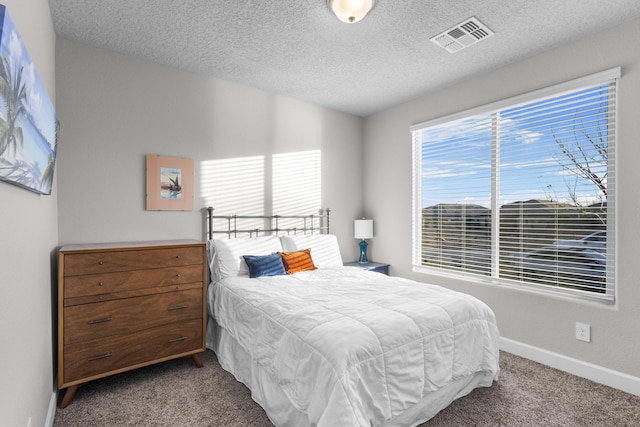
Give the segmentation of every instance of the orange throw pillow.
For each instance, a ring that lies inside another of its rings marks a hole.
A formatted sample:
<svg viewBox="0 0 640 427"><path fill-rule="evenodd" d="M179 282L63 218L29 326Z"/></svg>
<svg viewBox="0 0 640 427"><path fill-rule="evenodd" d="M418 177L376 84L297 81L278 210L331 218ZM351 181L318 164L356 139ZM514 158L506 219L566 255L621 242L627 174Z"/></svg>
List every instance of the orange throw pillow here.
<svg viewBox="0 0 640 427"><path fill-rule="evenodd" d="M289 252L277 252L282 258L285 269L288 274L292 274L297 272L317 269L312 260L311 253L310 255L311 249L309 248L301 251Z"/></svg>

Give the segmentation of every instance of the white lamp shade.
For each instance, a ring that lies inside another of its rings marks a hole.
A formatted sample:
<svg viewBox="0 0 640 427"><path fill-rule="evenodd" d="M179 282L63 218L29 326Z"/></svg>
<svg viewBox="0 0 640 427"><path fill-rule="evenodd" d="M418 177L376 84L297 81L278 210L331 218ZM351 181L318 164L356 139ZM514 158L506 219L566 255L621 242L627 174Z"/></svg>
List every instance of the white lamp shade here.
<svg viewBox="0 0 640 427"><path fill-rule="evenodd" d="M369 219L363 219L359 220L354 220L354 237L358 239L369 239L373 238L373 220Z"/></svg>
<svg viewBox="0 0 640 427"><path fill-rule="evenodd" d="M340 20L346 23L356 23L366 16L367 14L372 8L374 4L374 0L328 0L327 2L328 6Z"/></svg>

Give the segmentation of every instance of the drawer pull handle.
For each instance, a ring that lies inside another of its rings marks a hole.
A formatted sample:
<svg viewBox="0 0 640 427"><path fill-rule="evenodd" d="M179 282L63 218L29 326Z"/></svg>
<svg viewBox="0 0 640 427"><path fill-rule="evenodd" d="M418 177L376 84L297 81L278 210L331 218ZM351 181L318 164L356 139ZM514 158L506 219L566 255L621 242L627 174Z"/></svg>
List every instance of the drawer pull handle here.
<svg viewBox="0 0 640 427"><path fill-rule="evenodd" d="M103 265L103 261L99 261L98 263L99 265Z"/></svg>
<svg viewBox="0 0 640 427"><path fill-rule="evenodd" d="M187 338L188 337L185 336L181 337L169 340L168 343L172 343L186 340Z"/></svg>
<svg viewBox="0 0 640 427"><path fill-rule="evenodd" d="M188 305L181 305L179 306L172 306L167 309L170 311L178 310L182 309L185 309L189 307Z"/></svg>
<svg viewBox="0 0 640 427"><path fill-rule="evenodd" d="M107 322L112 320L112 317L106 317L108 318L96 319L88 321L88 324L97 324Z"/></svg>
<svg viewBox="0 0 640 427"><path fill-rule="evenodd" d="M176 258L176 259L180 259L181 257L181 255L177 255Z"/></svg>
<svg viewBox="0 0 640 427"><path fill-rule="evenodd" d="M181 276L178 272L175 276L175 277L179 278Z"/></svg>
<svg viewBox="0 0 640 427"><path fill-rule="evenodd" d="M104 284L101 280L98 284L98 286L103 286Z"/></svg>
<svg viewBox="0 0 640 427"><path fill-rule="evenodd" d="M110 357L113 355L110 353L105 353L103 354L91 357L90 357L86 360L89 362L98 360Z"/></svg>

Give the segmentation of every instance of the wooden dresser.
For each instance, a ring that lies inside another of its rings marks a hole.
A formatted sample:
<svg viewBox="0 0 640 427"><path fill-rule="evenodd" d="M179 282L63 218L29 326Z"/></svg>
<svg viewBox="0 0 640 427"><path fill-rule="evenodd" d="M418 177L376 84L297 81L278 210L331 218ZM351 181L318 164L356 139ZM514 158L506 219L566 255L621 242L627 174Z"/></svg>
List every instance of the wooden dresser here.
<svg viewBox="0 0 640 427"><path fill-rule="evenodd" d="M71 402L79 384L114 374L179 357L191 356L198 367L203 366L197 353L205 351L205 297L208 280L205 244L194 240L77 245L64 246L59 250L58 293L58 388L67 389L60 407L64 408Z"/></svg>

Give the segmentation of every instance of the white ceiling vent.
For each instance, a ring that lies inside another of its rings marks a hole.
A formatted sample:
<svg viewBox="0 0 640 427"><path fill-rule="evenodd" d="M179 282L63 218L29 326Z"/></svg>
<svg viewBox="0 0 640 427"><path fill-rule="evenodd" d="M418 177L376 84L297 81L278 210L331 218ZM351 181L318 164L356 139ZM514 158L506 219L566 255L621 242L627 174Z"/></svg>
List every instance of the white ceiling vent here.
<svg viewBox="0 0 640 427"><path fill-rule="evenodd" d="M478 42L494 34L491 30L474 17L471 17L463 22L430 39L434 43L452 53L454 53Z"/></svg>

